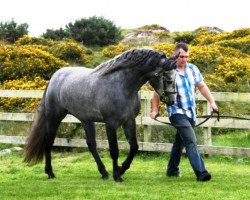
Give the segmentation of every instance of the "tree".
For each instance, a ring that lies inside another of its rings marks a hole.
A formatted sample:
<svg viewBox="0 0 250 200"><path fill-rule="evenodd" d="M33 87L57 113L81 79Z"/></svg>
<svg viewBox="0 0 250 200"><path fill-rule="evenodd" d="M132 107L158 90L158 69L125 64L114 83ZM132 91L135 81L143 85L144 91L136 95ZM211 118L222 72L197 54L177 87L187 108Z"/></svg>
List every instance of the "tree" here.
<svg viewBox="0 0 250 200"><path fill-rule="evenodd" d="M24 35L27 35L28 33L28 29L29 25L26 23L25 23L18 25L13 19L12 21L3 23L2 21L0 24L0 39L8 42L13 43Z"/></svg>
<svg viewBox="0 0 250 200"><path fill-rule="evenodd" d="M64 39L65 38L71 38L71 35L69 31L67 30L65 30L61 28L56 30L51 29L47 29L46 33L42 34L42 37L46 39L50 39L59 41Z"/></svg>
<svg viewBox="0 0 250 200"><path fill-rule="evenodd" d="M70 32L72 38L79 42L81 42L86 45L96 45L103 46L118 43L121 39L122 37L120 28L116 27L112 22L102 17L98 17L94 16L87 19L85 18L78 20L77 20L73 23L68 23L70 24L66 25L66 29Z"/></svg>

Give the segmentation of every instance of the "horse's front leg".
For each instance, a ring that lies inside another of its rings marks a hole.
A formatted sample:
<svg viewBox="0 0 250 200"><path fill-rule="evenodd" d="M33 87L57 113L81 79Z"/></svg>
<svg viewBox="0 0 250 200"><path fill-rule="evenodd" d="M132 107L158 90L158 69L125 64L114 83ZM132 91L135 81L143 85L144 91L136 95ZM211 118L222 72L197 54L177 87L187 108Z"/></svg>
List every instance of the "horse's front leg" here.
<svg viewBox="0 0 250 200"><path fill-rule="evenodd" d="M121 177L119 168L118 163L119 151L118 146L117 137L116 133L117 127L115 127L109 124L106 124L106 130L108 138L109 145L110 149L110 154L113 161L113 177L116 182L121 182L124 180Z"/></svg>
<svg viewBox="0 0 250 200"><path fill-rule="evenodd" d="M138 151L138 145L136 135L136 124L135 119L130 119L132 120L129 120L125 123L123 124L123 128L127 139L130 145L130 150L128 155L125 161L123 162L121 167L120 168L120 173L121 175L124 174L127 169L129 169L130 165L132 162L134 157Z"/></svg>

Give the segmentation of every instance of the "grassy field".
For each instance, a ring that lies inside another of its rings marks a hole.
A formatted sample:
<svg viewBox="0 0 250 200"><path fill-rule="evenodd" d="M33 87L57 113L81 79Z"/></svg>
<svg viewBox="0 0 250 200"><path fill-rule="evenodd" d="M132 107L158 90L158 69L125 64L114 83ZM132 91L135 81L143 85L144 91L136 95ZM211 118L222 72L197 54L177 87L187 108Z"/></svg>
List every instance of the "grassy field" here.
<svg viewBox="0 0 250 200"><path fill-rule="evenodd" d="M169 157L167 153L156 154L150 153L139 153L134 160L129 170L123 175L124 183L118 183L114 182L111 175L110 179L106 181L102 180L97 170L96 165L92 157L88 151L79 152L79 148L77 153L75 150L69 152L53 151L53 165L57 178L53 180L48 180L44 170L44 163L32 166L27 166L27 164L22 162L23 158L22 153L15 153L0 155L0 191L1 200L10 199L94 199L168 199L183 199L187 200L192 199L206 199L245 200L250 199L250 158L239 158L215 156L208 158L204 158L207 168L212 174L212 180L208 182L197 182L194 175L187 158L184 155L180 165L182 177L178 178L172 178L166 177L165 172L167 162ZM111 173L112 167L110 156L108 151L101 151L100 154L109 172ZM124 160L127 152L123 151L120 156L119 162Z"/></svg>

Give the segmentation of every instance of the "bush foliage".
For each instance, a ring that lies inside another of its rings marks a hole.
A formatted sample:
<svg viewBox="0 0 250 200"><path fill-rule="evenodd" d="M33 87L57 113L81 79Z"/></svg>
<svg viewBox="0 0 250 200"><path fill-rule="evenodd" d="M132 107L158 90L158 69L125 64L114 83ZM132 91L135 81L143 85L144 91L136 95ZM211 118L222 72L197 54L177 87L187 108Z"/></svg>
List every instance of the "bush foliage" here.
<svg viewBox="0 0 250 200"><path fill-rule="evenodd" d="M81 20L77 20L73 23L69 23L66 27L68 31L71 35L71 38L75 39L78 42L80 42L86 45L93 45L104 46L118 43L121 39L121 32L120 28L116 27L114 23L113 22L102 17L98 17L94 16L93 17L80 19Z"/></svg>
<svg viewBox="0 0 250 200"><path fill-rule="evenodd" d="M49 49L49 53L50 52L55 56L65 61L77 63L81 64L85 64L89 62L89 59L87 55L87 50L85 47L81 46L76 42L74 40L66 39L64 41L58 42Z"/></svg>
<svg viewBox="0 0 250 200"><path fill-rule="evenodd" d="M60 41L66 38L71 38L71 36L70 32L61 28L56 30L51 29L47 29L46 33L42 34L42 37L46 39L50 39L58 41Z"/></svg>
<svg viewBox="0 0 250 200"><path fill-rule="evenodd" d="M66 64L64 61L54 56L48 52L36 47L31 45L15 46L4 46L2 45L0 49L0 64L1 68L0 81L3 82L7 80L15 80L20 79L27 76L27 79L32 80L37 76L42 78L46 80L50 79L50 78L54 72Z"/></svg>
<svg viewBox="0 0 250 200"><path fill-rule="evenodd" d="M40 100L41 99L37 99L17 98L0 98L0 111L17 111L30 112L34 112L37 107ZM34 80L30 80L26 77L16 80L11 80L5 81L1 86L0 84L0 89L11 90L43 90L45 89L48 82L48 81L45 80L39 77L35 77Z"/></svg>
<svg viewBox="0 0 250 200"><path fill-rule="evenodd" d="M193 32L187 32L178 35L178 40L176 34L168 35L172 40L167 39L166 41L148 46L136 43L136 44L120 42L118 45L110 45L103 48L94 48L94 55L100 55L107 60L132 48L139 47L147 47L164 52L167 56L171 56L175 45L177 41L181 41L189 38L190 56L189 61L197 65L203 74L206 82L212 91L229 92L250 92L250 79L250 53L249 49L250 39L250 28L246 29L241 29L228 33L224 32L220 33L210 32L202 28ZM26 35L17 40L13 45L8 45L3 42L0 45L0 72L1 89L43 89L53 73L63 66L69 65L90 63L89 65L94 62L89 54L93 51L70 39L66 39L59 41L37 37L30 37ZM18 107L25 111L32 110L35 106L37 102L33 100L30 101L17 99L12 99L8 102L2 99L0 101L1 110L14 108L15 110ZM145 85L142 89L153 89ZM82 24L84 20L78 23Z"/></svg>
<svg viewBox="0 0 250 200"><path fill-rule="evenodd" d="M19 46L24 45L36 45L49 46L53 46L55 43L56 42L50 39L45 39L41 37L31 37L27 35L24 35L24 36L18 39L15 43L15 45Z"/></svg>
<svg viewBox="0 0 250 200"><path fill-rule="evenodd" d="M206 82L209 86L212 91L229 92L249 92L250 62L250 55L242 52L237 49L226 47L225 48L216 44L212 45L194 46L190 45L190 58L189 62L193 63L198 66L200 70L203 74ZM154 46L155 49L163 51L166 55L170 55L173 51L174 45L165 43Z"/></svg>
<svg viewBox="0 0 250 200"><path fill-rule="evenodd" d="M25 23L18 25L13 19L12 21L3 23L4 22L0 22L0 40L2 40L6 41L10 43L13 43L24 35L28 34L28 25L29 24Z"/></svg>
<svg viewBox="0 0 250 200"><path fill-rule="evenodd" d="M115 56L120 54L132 48L128 45L118 44L120 45L111 45L103 49L102 54L105 56L110 58L115 57Z"/></svg>

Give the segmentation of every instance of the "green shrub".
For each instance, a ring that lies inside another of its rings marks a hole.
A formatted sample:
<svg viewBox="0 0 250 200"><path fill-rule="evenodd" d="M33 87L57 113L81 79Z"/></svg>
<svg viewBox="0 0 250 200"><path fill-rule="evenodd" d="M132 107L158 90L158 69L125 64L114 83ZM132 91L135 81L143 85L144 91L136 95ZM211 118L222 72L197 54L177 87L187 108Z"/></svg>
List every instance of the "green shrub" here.
<svg viewBox="0 0 250 200"><path fill-rule="evenodd" d="M2 21L0 24L0 40L2 40L6 41L10 43L13 43L18 40L18 38L22 37L24 35L28 34L28 25L29 24L25 23L18 25L15 21L11 20L13 21L3 23Z"/></svg>
<svg viewBox="0 0 250 200"><path fill-rule="evenodd" d="M122 37L120 28L116 27L113 22L110 21L102 17L98 17L94 16L94 17L79 19L81 20L77 20L73 23L69 23L66 27L67 29L70 33L72 38L79 42L83 43L85 45L96 45L103 46L118 43L121 39Z"/></svg>
<svg viewBox="0 0 250 200"><path fill-rule="evenodd" d="M65 30L61 28L57 30L49 29L46 30L46 33L42 34L42 37L46 39L50 39L58 41L60 41L66 38L70 38L71 36L69 32L70 31Z"/></svg>
<svg viewBox="0 0 250 200"><path fill-rule="evenodd" d="M194 40L196 36L195 35L193 32L183 32L179 33L175 33L173 36L174 40L176 43L183 42L187 43L188 44L192 42L192 40Z"/></svg>

